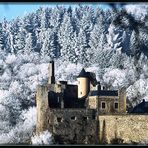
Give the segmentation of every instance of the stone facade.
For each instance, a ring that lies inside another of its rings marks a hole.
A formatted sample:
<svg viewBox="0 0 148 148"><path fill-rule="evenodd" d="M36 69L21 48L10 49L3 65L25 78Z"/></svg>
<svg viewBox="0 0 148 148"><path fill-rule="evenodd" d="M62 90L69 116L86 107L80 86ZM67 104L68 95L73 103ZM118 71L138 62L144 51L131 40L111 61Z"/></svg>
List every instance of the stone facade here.
<svg viewBox="0 0 148 148"><path fill-rule="evenodd" d="M97 109L98 105L98 97L96 96L91 96L91 98L90 96L88 100L87 98L88 104L88 108L93 109Z"/></svg>
<svg viewBox="0 0 148 148"><path fill-rule="evenodd" d="M126 89L124 88L120 88L122 89L118 90L119 102L119 112L122 113L126 113Z"/></svg>
<svg viewBox="0 0 148 148"><path fill-rule="evenodd" d="M98 110L98 114L107 114L122 113L126 113L126 95L125 91L126 92L124 88L123 88L119 90L118 90L116 95L103 95L105 94L101 95L102 94L98 95L92 95L88 96L87 100L88 104L88 108L96 109Z"/></svg>
<svg viewBox="0 0 148 148"><path fill-rule="evenodd" d="M119 104L118 99L118 97L109 97L101 96L103 97L98 97L98 113L101 114L107 114L118 113L119 111L119 107L115 108L115 103ZM102 103L105 103L105 108L102 107Z"/></svg>
<svg viewBox="0 0 148 148"><path fill-rule="evenodd" d="M105 142L110 143L111 143L112 140L116 138L118 138L123 139L123 143L139 143L144 140L148 139L148 115L140 115L130 114L126 114L124 115L102 115L98 116L98 120L99 124L98 128L99 134L99 141L100 145L102 143L102 139L106 139L107 141ZM102 125L105 123L105 126ZM105 133L102 132L105 131Z"/></svg>
<svg viewBox="0 0 148 148"><path fill-rule="evenodd" d="M49 130L52 134L56 143L63 144L96 144L97 139L98 141L96 130L97 132L97 122L95 118L96 117L95 113L96 114L94 110L78 109L52 109L51 111L51 115L49 125Z"/></svg>

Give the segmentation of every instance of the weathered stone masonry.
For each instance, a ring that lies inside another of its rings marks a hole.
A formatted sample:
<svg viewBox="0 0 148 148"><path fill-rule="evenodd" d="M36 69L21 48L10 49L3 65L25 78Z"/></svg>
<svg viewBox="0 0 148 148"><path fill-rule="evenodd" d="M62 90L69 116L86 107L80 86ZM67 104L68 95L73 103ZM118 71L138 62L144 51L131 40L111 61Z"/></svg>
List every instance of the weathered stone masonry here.
<svg viewBox="0 0 148 148"><path fill-rule="evenodd" d="M147 113L146 115L124 114L122 115L102 115L98 116L99 128L98 126L99 132L99 141L101 144L101 140L103 135L103 128L107 128L104 130L106 131L105 136L107 136L103 138L107 139L107 142L110 143L112 139L116 138L120 138L124 140L123 143L131 143L135 142L138 143L143 141L144 140L148 139L148 117ZM103 122L105 122L105 126L107 127L103 127Z"/></svg>
<svg viewBox="0 0 148 148"><path fill-rule="evenodd" d="M42 86L38 85L37 88L36 98L37 112L37 116L36 133L38 134L48 129L52 134L56 143L63 144L96 144L111 143L113 139L122 139L123 143L138 143L144 140L148 139L148 114L131 114L127 113L126 108L126 91L123 87L119 90L115 90L101 89L100 83L96 81L94 73L86 72L83 68L77 79L78 81L78 85L70 85L65 81L61 81L57 84L55 83L54 70L54 63L50 61L49 68L49 77L48 84Z"/></svg>
<svg viewBox="0 0 148 148"><path fill-rule="evenodd" d="M94 110L78 109L54 109L52 110L51 111L51 119L49 124L50 126L49 128L52 133L54 136L55 142L61 144L96 144L97 139L98 141L97 134L97 124L95 118L95 112Z"/></svg>

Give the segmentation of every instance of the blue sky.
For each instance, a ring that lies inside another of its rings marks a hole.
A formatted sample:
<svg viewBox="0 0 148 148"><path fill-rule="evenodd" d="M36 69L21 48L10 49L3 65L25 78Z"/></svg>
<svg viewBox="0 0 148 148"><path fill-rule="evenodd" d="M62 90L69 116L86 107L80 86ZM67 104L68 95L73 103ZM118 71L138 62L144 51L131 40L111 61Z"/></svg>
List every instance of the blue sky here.
<svg viewBox="0 0 148 148"><path fill-rule="evenodd" d="M18 16L22 17L27 13L36 11L40 6L51 7L53 7L57 5L57 4L59 5L70 6L68 5L75 6L78 4L76 3L53 3L49 2L51 3L45 2L47 3L43 3L39 2L41 3L31 2L33 3L0 3L0 21L3 20L4 16L8 21L10 20L17 17ZM103 3L98 3L90 2L88 3L80 3L83 4L92 5L94 7L98 6L98 5L104 8L108 8L106 7L108 6Z"/></svg>

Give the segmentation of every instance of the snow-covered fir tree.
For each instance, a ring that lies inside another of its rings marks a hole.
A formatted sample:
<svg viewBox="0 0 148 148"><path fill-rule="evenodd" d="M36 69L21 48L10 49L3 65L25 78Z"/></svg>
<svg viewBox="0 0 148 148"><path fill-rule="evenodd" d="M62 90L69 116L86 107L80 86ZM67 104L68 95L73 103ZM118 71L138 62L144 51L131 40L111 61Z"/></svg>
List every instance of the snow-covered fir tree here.
<svg viewBox="0 0 148 148"><path fill-rule="evenodd" d="M74 36L73 27L71 21L71 19L68 13L65 13L64 16L62 24L61 24L58 36L58 38L61 48L61 55L63 58L63 60L66 60L73 61L75 54L75 52L73 48L72 49L72 44L71 44L73 40Z"/></svg>

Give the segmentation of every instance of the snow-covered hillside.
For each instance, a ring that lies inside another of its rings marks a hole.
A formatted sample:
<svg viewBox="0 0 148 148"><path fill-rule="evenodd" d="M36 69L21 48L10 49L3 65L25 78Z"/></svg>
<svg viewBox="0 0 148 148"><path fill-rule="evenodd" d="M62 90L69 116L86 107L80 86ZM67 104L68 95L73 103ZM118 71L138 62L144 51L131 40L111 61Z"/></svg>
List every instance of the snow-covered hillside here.
<svg viewBox="0 0 148 148"><path fill-rule="evenodd" d="M55 70L56 80L66 80L70 83L76 84L76 77L83 67L88 71L96 73L97 80L111 89L117 89L123 87L127 87L127 98L132 102L133 106L145 99L148 101L148 60L144 50L148 52L148 32L143 32L142 27L139 31L140 40L137 40L137 35L134 29L127 28L123 28L122 25L115 25L112 20L116 19L116 14L111 10L105 11L99 8L94 9L89 6L80 6L75 8L66 8L62 7L50 8L40 8L34 13L30 14L23 18L18 18L10 22L6 20L0 23L0 143L30 143L30 142L39 144L42 140L46 144L51 143L52 135L46 131L38 137L34 134L36 119L35 94L37 85L47 83L48 77L48 64L51 59L55 59ZM145 6L135 6L130 10L128 6L126 6L127 11L138 17L139 13L136 15L140 8L143 21L148 15L148 10L142 8ZM138 48L137 47L137 41L140 42Z"/></svg>

